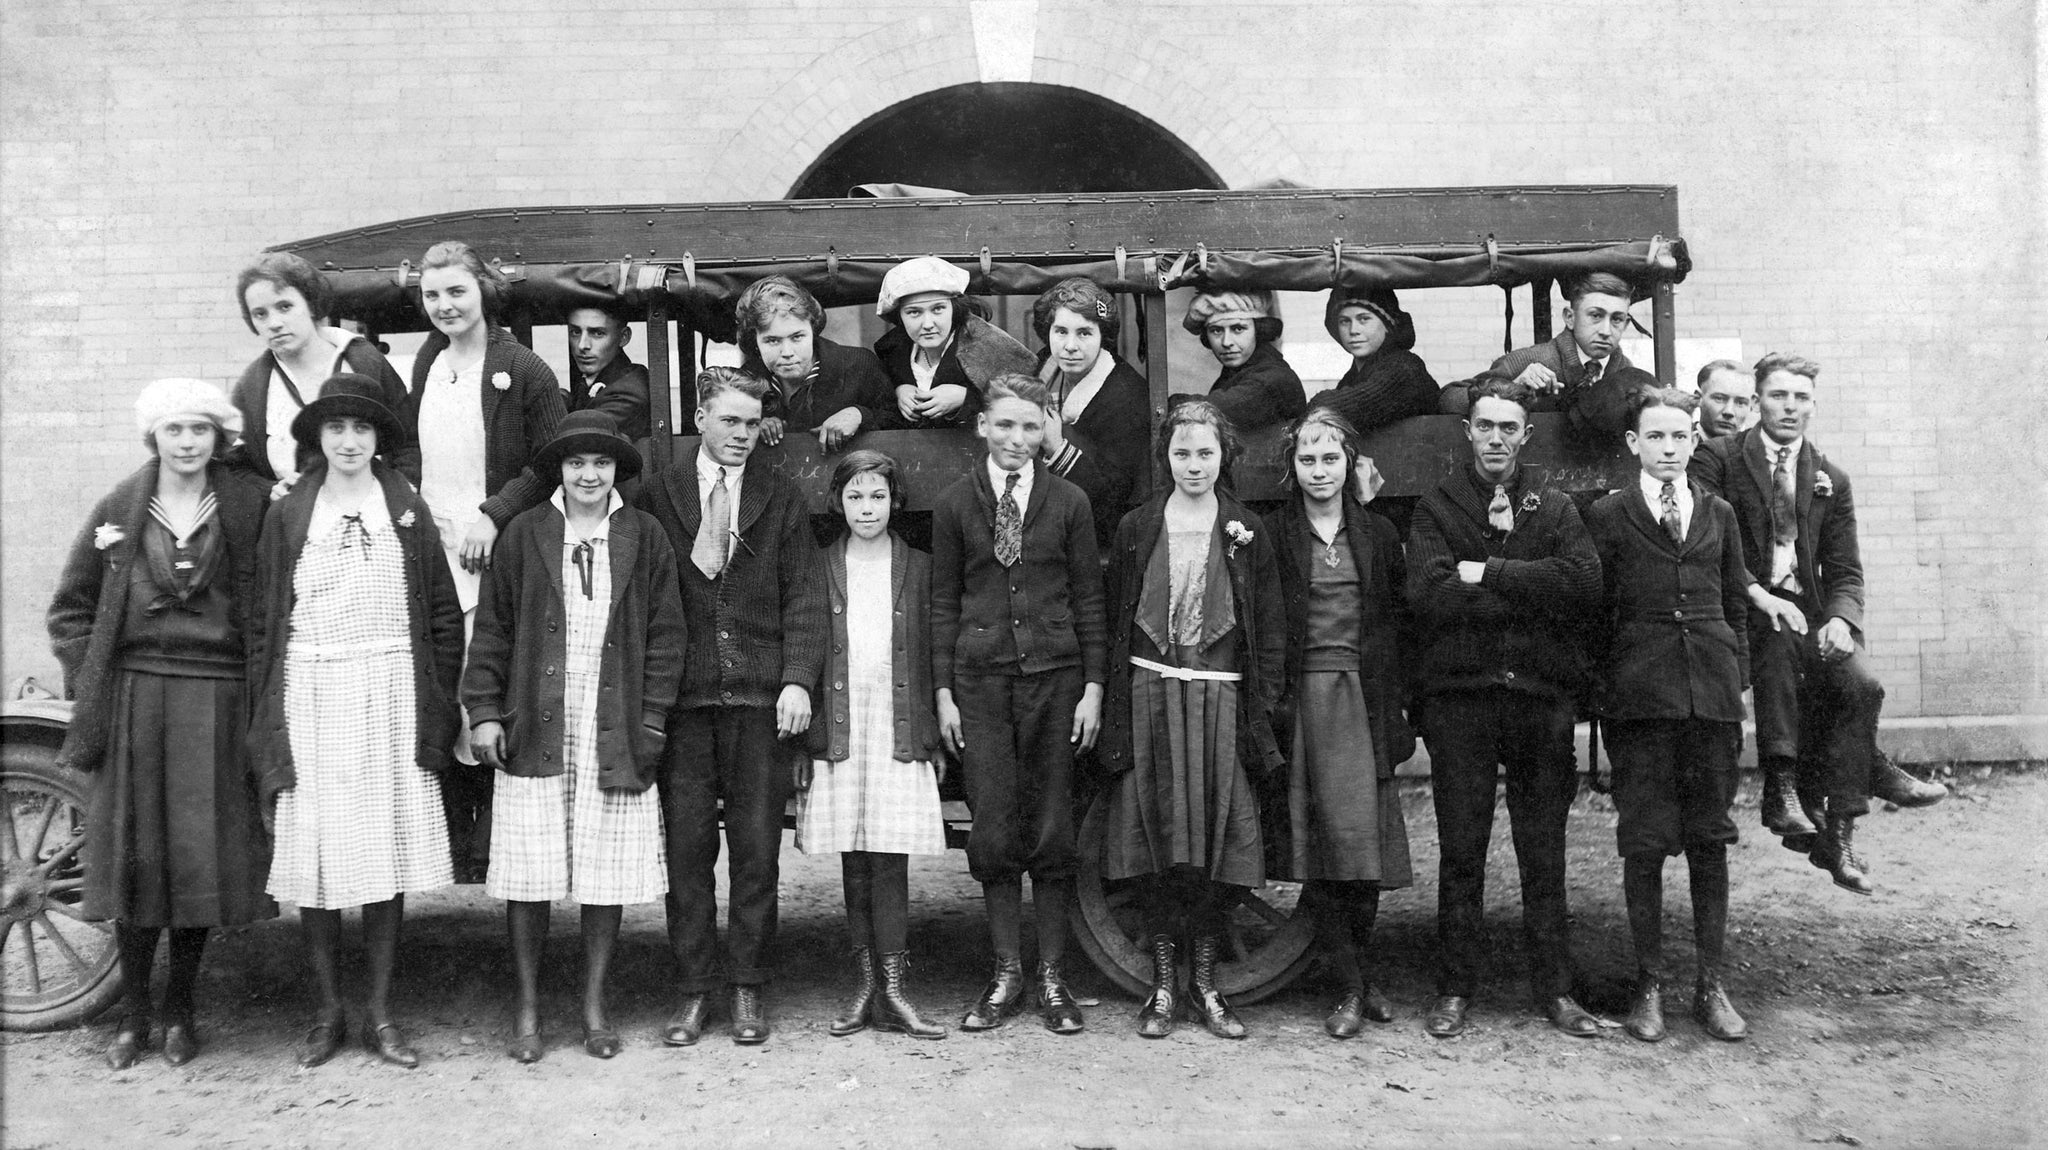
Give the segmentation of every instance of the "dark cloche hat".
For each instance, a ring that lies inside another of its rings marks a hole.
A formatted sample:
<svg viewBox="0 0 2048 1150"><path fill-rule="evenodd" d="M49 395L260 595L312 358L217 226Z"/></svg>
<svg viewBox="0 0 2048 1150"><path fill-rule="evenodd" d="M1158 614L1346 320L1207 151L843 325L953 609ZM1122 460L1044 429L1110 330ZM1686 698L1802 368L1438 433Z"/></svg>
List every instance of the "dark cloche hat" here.
<svg viewBox="0 0 2048 1150"><path fill-rule="evenodd" d="M402 435L398 418L384 400L384 389L379 382L363 375L344 372L329 378L321 387L319 395L294 417L290 429L294 439L307 449L317 451L319 446L319 429L326 420L340 416L366 419L376 428L380 455L395 446Z"/></svg>
<svg viewBox="0 0 2048 1150"><path fill-rule="evenodd" d="M556 435L537 451L532 466L544 482L559 482L561 462L570 455L588 453L612 457L616 464L615 480L623 482L641 473L643 462L638 449L619 429L616 419L608 413L594 410L572 412L557 424Z"/></svg>

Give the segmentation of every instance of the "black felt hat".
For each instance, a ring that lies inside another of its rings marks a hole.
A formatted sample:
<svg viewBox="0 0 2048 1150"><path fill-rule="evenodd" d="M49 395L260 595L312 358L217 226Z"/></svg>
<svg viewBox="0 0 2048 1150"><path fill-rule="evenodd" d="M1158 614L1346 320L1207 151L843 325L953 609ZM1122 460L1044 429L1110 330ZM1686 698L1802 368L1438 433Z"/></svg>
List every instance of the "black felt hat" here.
<svg viewBox="0 0 2048 1150"><path fill-rule="evenodd" d="M607 413L594 410L572 412L558 423L555 436L537 451L533 460L534 471L546 482L559 482L561 461L571 455L589 453L612 457L616 464L615 481L622 482L639 474L643 465L642 457L633 442L620 431L616 419Z"/></svg>
<svg viewBox="0 0 2048 1150"><path fill-rule="evenodd" d="M398 417L385 402L384 388L378 381L356 373L340 373L323 382L319 395L294 417L290 429L294 439L303 447L318 453L320 427L328 418L351 417L367 420L377 429L379 454L384 454L397 446L402 433Z"/></svg>

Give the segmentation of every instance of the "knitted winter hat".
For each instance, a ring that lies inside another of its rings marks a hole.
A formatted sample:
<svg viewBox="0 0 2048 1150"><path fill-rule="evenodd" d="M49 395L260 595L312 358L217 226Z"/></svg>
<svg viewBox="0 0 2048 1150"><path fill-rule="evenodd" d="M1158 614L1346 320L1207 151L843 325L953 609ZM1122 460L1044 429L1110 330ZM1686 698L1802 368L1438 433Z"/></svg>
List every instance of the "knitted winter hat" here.
<svg viewBox="0 0 2048 1150"><path fill-rule="evenodd" d="M1264 318L1279 319L1279 310L1276 297L1271 290L1260 289L1240 291L1204 291L1192 299L1182 326L1192 334L1201 335L1209 323L1221 319L1237 318L1254 319Z"/></svg>
<svg viewBox="0 0 2048 1150"><path fill-rule="evenodd" d="M1326 306L1325 327L1333 339L1341 342L1337 326L1340 313L1345 307L1363 307L1377 316L1389 330L1385 346L1406 350L1414 346L1413 318L1401 309L1395 290L1383 287L1365 288L1342 288L1332 291Z"/></svg>
<svg viewBox="0 0 2048 1150"><path fill-rule="evenodd" d="M155 432L169 421L182 417L201 417L214 424L221 432L224 446L238 434L241 424L239 413L219 386L201 379L175 377L155 380L142 390L135 402L136 421L145 444L153 445Z"/></svg>
<svg viewBox="0 0 2048 1150"><path fill-rule="evenodd" d="M884 275L876 308L876 315L890 316L904 299L917 294L936 292L959 296L964 295L969 285L970 277L967 271L937 257L923 256L901 262Z"/></svg>

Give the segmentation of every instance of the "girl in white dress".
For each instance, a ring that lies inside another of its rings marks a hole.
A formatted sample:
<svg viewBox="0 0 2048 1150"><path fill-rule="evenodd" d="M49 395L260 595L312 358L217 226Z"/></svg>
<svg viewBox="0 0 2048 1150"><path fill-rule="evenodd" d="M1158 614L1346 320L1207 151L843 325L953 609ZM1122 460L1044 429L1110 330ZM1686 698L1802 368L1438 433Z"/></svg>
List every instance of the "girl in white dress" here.
<svg viewBox="0 0 2048 1150"><path fill-rule="evenodd" d="M833 643L809 740L811 761L800 768L797 846L808 854L840 852L848 925L860 984L847 1010L830 1024L831 1034L844 1037L871 1026L926 1039L944 1038L947 1029L922 1017L903 994L907 955L908 855L944 853L946 843L938 790L943 771L930 665L928 556L912 549L888 528L903 498L894 460L879 451L857 450L841 459L831 480L831 500L844 516L847 531L826 553Z"/></svg>

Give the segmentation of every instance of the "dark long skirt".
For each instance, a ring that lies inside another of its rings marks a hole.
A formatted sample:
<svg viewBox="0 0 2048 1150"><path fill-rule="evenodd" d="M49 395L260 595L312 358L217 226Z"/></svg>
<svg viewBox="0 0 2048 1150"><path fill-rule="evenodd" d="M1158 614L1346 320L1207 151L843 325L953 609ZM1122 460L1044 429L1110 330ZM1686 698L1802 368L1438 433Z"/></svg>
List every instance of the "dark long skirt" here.
<svg viewBox="0 0 2048 1150"><path fill-rule="evenodd" d="M1252 888L1264 883L1263 843L1256 798L1238 756L1238 683L1225 681L1181 681L1136 667L1131 688L1133 766L1115 781L1109 808L1102 873L1111 880L1165 872L1180 866L1191 867L1214 881Z"/></svg>
<svg viewBox="0 0 2048 1150"><path fill-rule="evenodd" d="M1391 770L1384 777L1375 760L1369 717L1358 671L1305 671L1297 681L1297 719L1290 770L1289 797L1293 877L1300 880L1364 881L1386 889L1404 887L1413 882L1405 824Z"/></svg>
<svg viewBox="0 0 2048 1150"><path fill-rule="evenodd" d="M243 680L170 676L125 669L116 684L108 751L90 798L83 911L89 919L113 919L139 927L204 927L240 924L276 916L278 908L264 891L270 847L260 819L253 783L246 769L242 742L247 723L246 689Z"/></svg>

